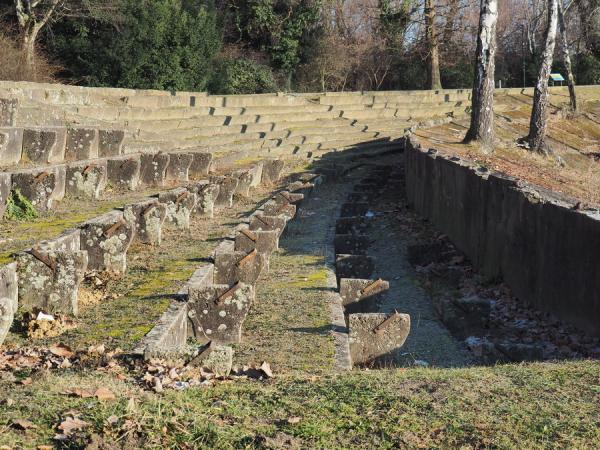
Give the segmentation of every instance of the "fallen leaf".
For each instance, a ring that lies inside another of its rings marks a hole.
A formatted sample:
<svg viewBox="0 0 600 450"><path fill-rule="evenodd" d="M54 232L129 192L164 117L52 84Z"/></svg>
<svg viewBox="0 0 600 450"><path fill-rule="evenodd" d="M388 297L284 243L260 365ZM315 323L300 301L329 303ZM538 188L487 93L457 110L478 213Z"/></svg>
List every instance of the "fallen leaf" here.
<svg viewBox="0 0 600 450"><path fill-rule="evenodd" d="M71 349L71 348L63 344L55 344L49 348L49 351L53 354L57 356L69 358L73 356L75 354L74 353Z"/></svg>
<svg viewBox="0 0 600 450"><path fill-rule="evenodd" d="M94 395L97 399L101 401L108 400L114 400L116 397L114 393L110 390L106 388L99 388L95 391Z"/></svg>
<svg viewBox="0 0 600 450"><path fill-rule="evenodd" d="M78 418L74 417L67 417L60 425L59 423L58 429L63 432L64 435L68 436L75 432L83 429L89 426L90 424Z"/></svg>
<svg viewBox="0 0 600 450"><path fill-rule="evenodd" d="M263 362L260 367L260 369L268 378L272 378L273 377L273 373L271 369L270 364L266 362Z"/></svg>
<svg viewBox="0 0 600 450"><path fill-rule="evenodd" d="M89 398L95 396L95 392L91 390L87 389L75 388L74 388L66 390L62 394L75 396L83 398Z"/></svg>
<svg viewBox="0 0 600 450"><path fill-rule="evenodd" d="M35 428L37 428L37 426L30 421L25 419L17 419L12 422L12 427L15 428L19 429L24 430Z"/></svg>
<svg viewBox="0 0 600 450"><path fill-rule="evenodd" d="M39 445L37 448L37 450L53 450L54 448L53 446L47 445Z"/></svg>
<svg viewBox="0 0 600 450"><path fill-rule="evenodd" d="M112 425L118 422L119 420L119 418L115 415L111 415L106 419L106 423Z"/></svg>
<svg viewBox="0 0 600 450"><path fill-rule="evenodd" d="M26 378L20 381L21 384L26 386L31 384L32 383L32 379L29 377Z"/></svg>
<svg viewBox="0 0 600 450"><path fill-rule="evenodd" d="M300 422L301 420L301 418L296 416L295 417L291 417L287 419L287 422L290 424L296 424Z"/></svg>

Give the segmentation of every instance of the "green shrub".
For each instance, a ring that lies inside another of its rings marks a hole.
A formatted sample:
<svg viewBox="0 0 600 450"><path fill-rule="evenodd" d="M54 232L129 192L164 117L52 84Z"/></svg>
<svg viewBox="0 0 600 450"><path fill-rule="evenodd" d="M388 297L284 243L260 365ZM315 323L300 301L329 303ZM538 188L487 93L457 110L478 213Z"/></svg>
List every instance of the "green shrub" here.
<svg viewBox="0 0 600 450"><path fill-rule="evenodd" d="M209 87L210 93L217 94L247 94L277 92L277 86L271 70L268 66L261 65L251 60L242 58L240 59L222 59L218 64Z"/></svg>
<svg viewBox="0 0 600 450"><path fill-rule="evenodd" d="M99 19L89 19L67 18L53 29L55 34L50 46L53 53L67 69L63 75L77 81L82 81L89 85L146 89L204 91L212 73L212 61L220 49L222 37L215 10L210 0L119 0L115 23L105 22Z"/></svg>
<svg viewBox="0 0 600 450"><path fill-rule="evenodd" d="M31 202L21 194L20 189L13 189L8 197L6 210L4 216L7 219L25 221L32 220L38 216L38 214Z"/></svg>

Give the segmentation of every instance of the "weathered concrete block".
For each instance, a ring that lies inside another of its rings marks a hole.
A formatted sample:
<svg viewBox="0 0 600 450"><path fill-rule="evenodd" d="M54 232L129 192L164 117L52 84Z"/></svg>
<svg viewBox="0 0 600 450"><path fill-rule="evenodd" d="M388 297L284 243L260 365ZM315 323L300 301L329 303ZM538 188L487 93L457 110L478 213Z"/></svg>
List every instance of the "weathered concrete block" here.
<svg viewBox="0 0 600 450"><path fill-rule="evenodd" d="M211 341L207 354L204 355L201 363L204 368L212 372L217 377L226 377L231 373L233 362L233 355L234 353L232 348L228 346L218 345Z"/></svg>
<svg viewBox="0 0 600 450"><path fill-rule="evenodd" d="M88 251L88 270L101 272L104 271L120 274L126 273L126 253L133 239L135 231L135 224L126 220L121 211L112 211L108 213L93 219L85 223L81 229L81 249Z"/></svg>
<svg viewBox="0 0 600 450"><path fill-rule="evenodd" d="M251 175L252 179L251 183L251 187L256 187L260 185L262 181L263 162L262 161L260 162L254 163L248 170Z"/></svg>
<svg viewBox="0 0 600 450"><path fill-rule="evenodd" d="M167 216L167 206L159 201L156 197L147 200L124 206L124 216L127 221L135 224L135 238L142 243L152 245L161 245L162 231L163 224Z"/></svg>
<svg viewBox="0 0 600 450"><path fill-rule="evenodd" d="M295 216L296 212L296 205L289 203L284 202L278 203L274 200L270 200L264 204L263 209L264 215L271 216L283 215L284 216L291 220Z"/></svg>
<svg viewBox="0 0 600 450"><path fill-rule="evenodd" d="M136 349L136 353L142 353L145 359L159 357L181 351L185 349L189 331L188 328L188 306L186 302L174 301L169 307L161 316L156 324L152 329L142 340Z"/></svg>
<svg viewBox="0 0 600 450"><path fill-rule="evenodd" d="M221 344L241 342L242 332L242 327L254 298L254 289L250 284L238 283L231 287L227 284L220 284L199 288L190 288L188 296L188 316L192 324L194 334L197 339L210 341Z"/></svg>
<svg viewBox="0 0 600 450"><path fill-rule="evenodd" d="M287 191L293 194L299 194L303 195L303 199L309 198L313 193L315 189L315 185L312 183L298 181L295 182L291 183L287 186Z"/></svg>
<svg viewBox="0 0 600 450"><path fill-rule="evenodd" d="M98 133L99 144L98 145L98 157L107 157L118 156L122 154L122 147L125 135L124 130L99 130Z"/></svg>
<svg viewBox="0 0 600 450"><path fill-rule="evenodd" d="M346 309L346 313L372 312L377 311L378 304L384 293L388 291L390 283L381 279L376 280L368 279L341 278L339 282L340 297L342 298L342 303Z"/></svg>
<svg viewBox="0 0 600 450"><path fill-rule="evenodd" d="M0 344L1 346L8 333L13 322L15 314L18 308L18 289L17 264L14 262L6 265L0 266Z"/></svg>
<svg viewBox="0 0 600 450"><path fill-rule="evenodd" d="M209 286L213 284L214 276L214 264L205 264L195 270L183 289L185 294L189 293L189 287L200 288Z"/></svg>
<svg viewBox="0 0 600 450"><path fill-rule="evenodd" d="M214 249L211 255L213 259L215 258L217 254L222 253L231 253L235 251L235 244L233 240L226 239L222 239Z"/></svg>
<svg viewBox="0 0 600 450"><path fill-rule="evenodd" d="M340 213L340 217L345 217L364 216L369 210L369 203L363 202L354 202L350 203L346 203L342 204Z"/></svg>
<svg viewBox="0 0 600 450"><path fill-rule="evenodd" d="M184 188L178 188L159 194L158 201L166 205L166 212L167 222L172 223L179 229L189 229L190 225L190 219L192 212L196 206L197 200L196 194Z"/></svg>
<svg viewBox="0 0 600 450"><path fill-rule="evenodd" d="M193 157L192 162L189 168L189 178L192 180L196 180L208 176L213 158L212 154L208 153L196 152L192 152Z"/></svg>
<svg viewBox="0 0 600 450"><path fill-rule="evenodd" d="M98 157L98 147L99 143L98 130L91 128L69 128L67 132L65 152L65 160L70 161L76 161L94 159Z"/></svg>
<svg viewBox="0 0 600 450"><path fill-rule="evenodd" d="M16 121L18 105L18 99L10 99L2 98L0 101L0 126L5 127L9 127L16 126Z"/></svg>
<svg viewBox="0 0 600 450"><path fill-rule="evenodd" d="M7 201L11 191L11 173L0 173L0 221L4 216L6 210Z"/></svg>
<svg viewBox="0 0 600 450"><path fill-rule="evenodd" d="M334 238L334 246L336 254L367 255L367 250L370 244L370 241L367 235L343 234L336 234Z"/></svg>
<svg viewBox="0 0 600 450"><path fill-rule="evenodd" d="M286 226L288 219L285 215L270 216L266 215L261 212L252 215L250 219L249 228L252 231L256 231L260 230L267 231L276 230L281 235Z"/></svg>
<svg viewBox="0 0 600 450"><path fill-rule="evenodd" d="M71 252L80 251L80 228L75 228L73 229L69 229L63 232L57 237L52 239L39 242L39 246L41 249L50 250Z"/></svg>
<svg viewBox="0 0 600 450"><path fill-rule="evenodd" d="M57 180L57 174L49 170L32 169L27 170L21 170L13 173L11 179L12 189L19 189L22 195L30 201L37 211L43 212L51 209L53 201L52 194L59 185L59 180Z"/></svg>
<svg viewBox="0 0 600 450"><path fill-rule="evenodd" d="M197 195L197 201L194 213L202 217L213 218L215 205L220 189L220 185L204 180L204 181L192 184L187 188Z"/></svg>
<svg viewBox="0 0 600 450"><path fill-rule="evenodd" d="M66 168L66 174L65 195L77 198L90 198L95 199L99 198L106 186L107 180L107 164L105 160L98 159L94 161L85 161L69 164Z"/></svg>
<svg viewBox="0 0 600 450"><path fill-rule="evenodd" d="M364 234L368 231L369 221L366 217L340 217L337 221L335 230L336 234Z"/></svg>
<svg viewBox="0 0 600 450"><path fill-rule="evenodd" d="M189 180L189 170L195 155L191 153L176 152L172 152L168 154L170 155L169 163L167 167L166 176L167 181L178 182L185 182Z"/></svg>
<svg viewBox="0 0 600 450"><path fill-rule="evenodd" d="M250 193L250 190L252 182L252 176L249 171L244 170L240 170L233 173L233 177L238 178L238 182L234 194L239 195L243 197L248 197Z"/></svg>
<svg viewBox="0 0 600 450"><path fill-rule="evenodd" d="M135 190L139 184L140 178L140 169L141 167L139 155L107 159L107 179L111 186L118 190L122 189Z"/></svg>
<svg viewBox="0 0 600 450"><path fill-rule="evenodd" d="M62 162L64 158L66 142L66 128L57 128L53 129L24 129L23 134L22 155L22 159L26 161L30 161L37 164L41 164L55 162Z"/></svg>
<svg viewBox="0 0 600 450"><path fill-rule="evenodd" d="M393 352L402 347L410 331L410 316L406 314L395 313L391 314L375 313L360 313L348 315L349 341L350 351L353 364L363 364L375 362L384 362L381 360L393 359Z"/></svg>
<svg viewBox="0 0 600 450"><path fill-rule="evenodd" d="M280 206L291 204L296 204L302 201L304 197L304 195L300 193L292 193L288 191L282 191L273 196L273 200Z"/></svg>
<svg viewBox="0 0 600 450"><path fill-rule="evenodd" d="M276 250L278 249L279 241L279 230L263 231L250 231L247 225L246 227L240 229L235 238L235 251L241 251L247 254L256 248L257 252L268 256Z"/></svg>
<svg viewBox="0 0 600 450"><path fill-rule="evenodd" d="M15 165L21 162L23 141L23 129L19 128L0 128L0 166L6 166Z"/></svg>
<svg viewBox="0 0 600 450"><path fill-rule="evenodd" d="M236 190L238 183L238 179L234 177L228 176L214 176L210 178L211 182L219 185L219 192L215 201L215 207L219 208L226 207L231 207L233 204L233 196Z"/></svg>
<svg viewBox="0 0 600 450"><path fill-rule="evenodd" d="M374 261L370 256L360 255L336 254L336 275L338 279L343 278L369 278L373 273L375 266Z"/></svg>
<svg viewBox="0 0 600 450"><path fill-rule="evenodd" d="M228 252L216 251L214 258L214 282L217 284L226 284L230 285L238 282L254 285L265 267L265 256L259 253L255 249L248 253L239 251Z"/></svg>
<svg viewBox="0 0 600 450"><path fill-rule="evenodd" d="M263 160L262 179L262 183L268 185L273 185L277 183L281 177L282 172L284 168L284 160Z"/></svg>
<svg viewBox="0 0 600 450"><path fill-rule="evenodd" d="M149 186L165 186L167 168L170 160L170 155L167 153L158 153L154 154L149 153L140 155L140 180L141 184Z"/></svg>
<svg viewBox="0 0 600 450"><path fill-rule="evenodd" d="M21 253L16 256L18 268L19 290L19 302L22 308L27 310L37 307L47 312L55 313L59 312L78 315L78 288L83 279L88 263L88 256L87 251L59 250L48 247L40 247Z"/></svg>

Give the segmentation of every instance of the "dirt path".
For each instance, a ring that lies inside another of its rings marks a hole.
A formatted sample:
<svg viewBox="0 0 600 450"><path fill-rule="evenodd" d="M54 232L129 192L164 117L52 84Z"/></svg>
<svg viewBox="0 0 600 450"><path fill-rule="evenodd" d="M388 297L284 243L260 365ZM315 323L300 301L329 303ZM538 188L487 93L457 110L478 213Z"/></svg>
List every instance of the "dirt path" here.
<svg viewBox="0 0 600 450"><path fill-rule="evenodd" d="M256 301L244 325L244 342L236 350L236 362L267 361L279 372L323 373L332 371L335 367L335 344L332 334L331 315L329 303L332 290L331 279L334 275L327 253L332 244L330 232L339 214L339 199L344 197L348 186L343 183L326 183L308 201L303 204L295 219L290 221L280 242L280 250L272 255L270 261L270 273L262 275L257 285Z"/></svg>
<svg viewBox="0 0 600 450"><path fill-rule="evenodd" d="M411 314L411 331L405 344L398 353L397 360L400 365L412 365L417 361L424 361L429 365L447 367L468 365L473 362L469 351L451 335L447 328L437 319L430 296L418 283L415 271L408 259L408 247L419 242L419 233L414 232L413 222L420 220L406 209L404 193L404 180L400 171L395 171L391 175L384 194L373 205L373 211L376 215L376 219L372 221L370 232L373 241L368 253L376 259L376 269L372 278L380 277L390 282L390 290L380 306L380 312L398 312ZM399 168L401 160L393 163Z"/></svg>

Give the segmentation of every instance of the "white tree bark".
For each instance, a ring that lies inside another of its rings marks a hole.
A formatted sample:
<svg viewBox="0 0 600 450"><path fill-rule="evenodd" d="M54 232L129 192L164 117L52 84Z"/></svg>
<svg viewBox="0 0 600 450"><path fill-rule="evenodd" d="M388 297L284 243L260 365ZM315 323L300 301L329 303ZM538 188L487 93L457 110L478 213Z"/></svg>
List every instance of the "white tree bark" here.
<svg viewBox="0 0 600 450"><path fill-rule="evenodd" d="M573 112L577 112L577 103L574 79L572 69L569 49L566 28L563 11L562 0L558 0L558 20L561 39L561 44L562 58L565 65L570 99L570 106Z"/></svg>
<svg viewBox="0 0 600 450"><path fill-rule="evenodd" d="M472 106L470 127L465 137L465 142L476 141L481 142L483 150L487 152L493 151L494 137L494 113L493 108L494 80L496 45L496 27L498 16L498 0L481 0L479 25L475 66L475 73L472 94Z"/></svg>
<svg viewBox="0 0 600 450"><path fill-rule="evenodd" d="M548 106L549 100L548 81L552 66L556 40L558 16L558 0L549 0L548 23L545 38L545 46L542 54L541 63L534 91L534 96L533 107L530 122L530 128L527 140L529 144L530 150L545 154L549 153L545 141L547 126Z"/></svg>
<svg viewBox="0 0 600 450"><path fill-rule="evenodd" d="M16 14L22 37L21 45L26 57L26 63L31 69L35 64L35 45L40 31L45 26L56 11L57 7L64 0L14 0Z"/></svg>

